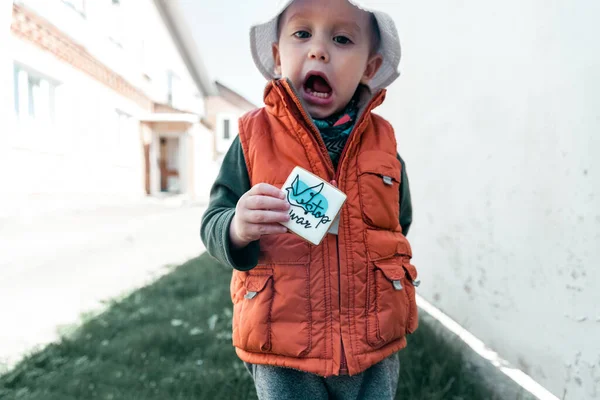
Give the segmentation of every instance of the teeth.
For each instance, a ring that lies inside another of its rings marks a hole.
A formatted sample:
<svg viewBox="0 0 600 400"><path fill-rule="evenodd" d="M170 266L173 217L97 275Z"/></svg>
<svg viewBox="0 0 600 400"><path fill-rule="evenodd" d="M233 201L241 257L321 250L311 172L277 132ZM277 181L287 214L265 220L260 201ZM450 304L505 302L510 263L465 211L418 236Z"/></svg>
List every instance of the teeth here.
<svg viewBox="0 0 600 400"><path fill-rule="evenodd" d="M317 92L309 88L307 88L307 91L312 95L319 98L324 98L322 99L328 98L330 94L328 93Z"/></svg>

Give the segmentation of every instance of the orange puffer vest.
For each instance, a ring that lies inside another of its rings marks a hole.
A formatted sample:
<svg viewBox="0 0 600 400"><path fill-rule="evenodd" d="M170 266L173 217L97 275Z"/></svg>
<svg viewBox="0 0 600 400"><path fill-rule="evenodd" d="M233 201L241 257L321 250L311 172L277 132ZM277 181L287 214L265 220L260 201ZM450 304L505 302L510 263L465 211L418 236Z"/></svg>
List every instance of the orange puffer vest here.
<svg viewBox="0 0 600 400"><path fill-rule="evenodd" d="M250 363L286 366L322 375L357 374L407 345L405 335L417 329L417 310L413 282L417 275L415 267L410 264L411 250L399 224L399 199L400 163L396 157L396 142L392 127L382 118L370 112L384 100L385 91L379 92L364 110L348 140L336 173L321 137L309 116L303 110L293 89L286 80L270 82L265 91L265 108L248 113L240 119L239 133L252 186L263 181L281 188L292 169L298 165L327 181L336 180L340 189L348 196L341 213L339 236L328 234L317 247L291 233L261 237L259 264L248 272L234 271L230 286L233 303L233 343L240 358Z"/></svg>

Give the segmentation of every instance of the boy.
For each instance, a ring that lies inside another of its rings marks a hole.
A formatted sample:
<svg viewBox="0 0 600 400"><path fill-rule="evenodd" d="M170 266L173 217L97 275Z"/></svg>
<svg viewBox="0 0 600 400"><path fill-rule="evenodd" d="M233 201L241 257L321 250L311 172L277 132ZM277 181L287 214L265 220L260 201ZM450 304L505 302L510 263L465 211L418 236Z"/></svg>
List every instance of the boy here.
<svg viewBox="0 0 600 400"><path fill-rule="evenodd" d="M418 328L415 299L416 269L409 263L413 254L405 237L411 222L411 202L404 164L397 154L394 132L388 122L370 112L386 97L384 88L398 77L400 46L394 23L386 13L364 11L347 0L287 0L270 22L251 28L251 43L255 64L269 81L264 96L266 107L249 113L239 120L239 134L224 160L220 173L212 189L210 203L202 221L201 236L210 254L233 269L230 289L234 306L232 339L237 353L252 373L260 399L394 399L399 373L398 351L407 345L405 336ZM279 222L288 221L290 206L281 187L294 166L300 166L334 184L348 196L341 211L338 232L327 235L317 247L286 230Z"/></svg>

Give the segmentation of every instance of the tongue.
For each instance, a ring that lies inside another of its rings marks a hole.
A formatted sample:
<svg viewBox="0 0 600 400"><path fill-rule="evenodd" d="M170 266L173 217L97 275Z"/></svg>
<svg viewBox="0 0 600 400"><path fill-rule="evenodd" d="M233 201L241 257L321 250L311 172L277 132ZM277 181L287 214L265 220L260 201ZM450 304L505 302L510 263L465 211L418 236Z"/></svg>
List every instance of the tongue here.
<svg viewBox="0 0 600 400"><path fill-rule="evenodd" d="M314 91L322 93L329 93L331 90L331 88L325 80L321 77L317 76L313 78L313 82L312 86Z"/></svg>

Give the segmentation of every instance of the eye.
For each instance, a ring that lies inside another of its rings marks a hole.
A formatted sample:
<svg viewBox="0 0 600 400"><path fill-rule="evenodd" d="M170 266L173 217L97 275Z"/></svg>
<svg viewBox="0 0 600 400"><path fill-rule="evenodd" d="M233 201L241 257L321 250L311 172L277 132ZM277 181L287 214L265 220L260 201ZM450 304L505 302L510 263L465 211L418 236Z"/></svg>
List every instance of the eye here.
<svg viewBox="0 0 600 400"><path fill-rule="evenodd" d="M339 35L341 36L335 36L333 39L333 41L339 44L345 45L346 44L351 44L352 42L349 38Z"/></svg>
<svg viewBox="0 0 600 400"><path fill-rule="evenodd" d="M294 33L293 36L299 39L306 39L310 37L311 36L309 32L305 31L298 31Z"/></svg>

